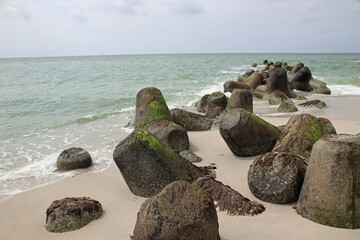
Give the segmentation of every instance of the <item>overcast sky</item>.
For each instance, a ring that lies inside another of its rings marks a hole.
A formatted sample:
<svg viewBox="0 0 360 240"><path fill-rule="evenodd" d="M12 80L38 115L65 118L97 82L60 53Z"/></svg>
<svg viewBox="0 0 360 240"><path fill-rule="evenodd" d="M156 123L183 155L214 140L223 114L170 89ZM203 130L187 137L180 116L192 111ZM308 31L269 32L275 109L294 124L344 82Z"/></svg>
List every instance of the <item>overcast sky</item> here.
<svg viewBox="0 0 360 240"><path fill-rule="evenodd" d="M360 52L360 0L194 0L0 0L0 57L58 56L83 55L147 54L152 53L216 53L320 52Z"/></svg>

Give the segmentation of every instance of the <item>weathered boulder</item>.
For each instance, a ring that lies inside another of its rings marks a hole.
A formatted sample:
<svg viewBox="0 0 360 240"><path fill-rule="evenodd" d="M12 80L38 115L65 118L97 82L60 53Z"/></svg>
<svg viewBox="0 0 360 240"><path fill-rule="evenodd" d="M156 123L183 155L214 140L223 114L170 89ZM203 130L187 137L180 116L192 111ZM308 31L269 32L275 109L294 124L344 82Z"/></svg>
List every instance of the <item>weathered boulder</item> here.
<svg viewBox="0 0 360 240"><path fill-rule="evenodd" d="M360 227L360 140L360 136L340 134L341 135L326 135L316 142L313 148L310 158L302 189L296 209L299 214L306 218L319 223L335 227L355 229Z"/></svg>
<svg viewBox="0 0 360 240"><path fill-rule="evenodd" d="M204 112L206 112L207 102L208 97L209 99L210 94L205 94L201 99L197 105L196 108L198 112L206 113Z"/></svg>
<svg viewBox="0 0 360 240"><path fill-rule="evenodd" d="M167 120L172 121L171 115L167 105L160 90L156 88L145 88L141 90L137 93L136 105L135 128L141 128L154 121L159 120Z"/></svg>
<svg viewBox="0 0 360 240"><path fill-rule="evenodd" d="M146 129L153 135L155 136L177 152L181 152L180 151L189 149L190 144L187 132L184 128L177 124L171 121L167 120L157 120L147 125Z"/></svg>
<svg viewBox="0 0 360 240"><path fill-rule="evenodd" d="M224 109L225 109L227 104L228 100L224 93L220 92L215 92L211 94L210 95L207 100L207 105L206 110L207 114L212 108L216 107L220 107Z"/></svg>
<svg viewBox="0 0 360 240"><path fill-rule="evenodd" d="M329 95L331 94L331 90L325 85L321 85L321 86L315 89L314 90L312 93L319 94L324 94Z"/></svg>
<svg viewBox="0 0 360 240"><path fill-rule="evenodd" d="M268 60L264 59L266 60L263 60L263 65L264 65L268 64Z"/></svg>
<svg viewBox="0 0 360 240"><path fill-rule="evenodd" d="M311 91L312 89L309 83L312 78L312 75L310 69L307 67L302 67L300 70L295 73L292 74L292 73L288 75L289 79L288 79L291 84L292 88L295 89L303 91Z"/></svg>
<svg viewBox="0 0 360 240"><path fill-rule="evenodd" d="M256 67L257 65L257 63L253 63L252 66L252 67Z"/></svg>
<svg viewBox="0 0 360 240"><path fill-rule="evenodd" d="M251 92L253 93L253 96L257 97L255 98L263 99L265 93L264 92L256 91Z"/></svg>
<svg viewBox="0 0 360 240"><path fill-rule="evenodd" d="M304 67L304 64L300 62L295 65L294 66L292 70L291 69L291 74L293 74L297 73L300 69Z"/></svg>
<svg viewBox="0 0 360 240"><path fill-rule="evenodd" d="M76 230L81 228L86 225L90 222L98 218L103 214L103 210L101 204L97 201L87 197L82 197L80 198L66 198L59 200L55 200L49 207L46 212L46 221L45 228L50 232L56 232L58 233Z"/></svg>
<svg viewBox="0 0 360 240"><path fill-rule="evenodd" d="M259 85L255 90L254 92L261 93L263 93L263 96L265 92L266 94L267 85Z"/></svg>
<svg viewBox="0 0 360 240"><path fill-rule="evenodd" d="M298 108L296 107L292 101L290 102L285 102L281 103L277 109L277 112L282 113L286 113L297 112L298 110Z"/></svg>
<svg viewBox="0 0 360 240"><path fill-rule="evenodd" d="M246 74L249 78L255 71L253 69L249 69L245 71L245 76Z"/></svg>
<svg viewBox="0 0 360 240"><path fill-rule="evenodd" d="M224 108L220 106L216 106L210 109L210 110L206 112L205 117L208 118L212 119L220 115L224 110Z"/></svg>
<svg viewBox="0 0 360 240"><path fill-rule="evenodd" d="M302 114L291 117L286 125L279 138L273 150L279 152L286 152L286 153L299 155L307 159L309 158L311 151L312 147L316 141L320 139L323 135L327 134L321 121L320 121L315 117L309 114Z"/></svg>
<svg viewBox="0 0 360 240"><path fill-rule="evenodd" d="M190 162L193 163L201 162L202 160L202 158L198 156L189 150L184 150L179 153L180 157L181 156Z"/></svg>
<svg viewBox="0 0 360 240"><path fill-rule="evenodd" d="M242 108L252 113L253 111L253 97L252 92L248 90L236 89L232 92L232 93L228 102L227 106L227 110L230 110L236 108Z"/></svg>
<svg viewBox="0 0 360 240"><path fill-rule="evenodd" d="M285 70L281 68L275 68L269 72L270 76L270 77L266 86L266 92L270 93L275 91L278 90L282 92L291 98L296 97L296 94L292 91L290 90L288 86L287 75L286 70ZM257 89L256 89L257 91L259 90Z"/></svg>
<svg viewBox="0 0 360 240"><path fill-rule="evenodd" d="M304 107L315 107L321 109L327 106L326 103L320 100L311 100L313 101L308 101L304 103L299 104L299 106Z"/></svg>
<svg viewBox="0 0 360 240"><path fill-rule="evenodd" d="M157 195L145 201L142 205L137 215L137 219L132 239L137 240L186 240L190 239L205 240L220 240L219 233L219 227L217 213L212 198L207 195L201 188L187 182L179 181L171 184L165 188Z"/></svg>
<svg viewBox="0 0 360 240"><path fill-rule="evenodd" d="M92 164L92 159L89 153L85 150L81 148L71 148L63 151L59 156L56 163L57 165L58 170L71 170L81 168L86 168L91 166Z"/></svg>
<svg viewBox="0 0 360 240"><path fill-rule="evenodd" d="M240 75L237 77L237 81L240 82L245 82L248 77L247 75L243 74L244 75Z"/></svg>
<svg viewBox="0 0 360 240"><path fill-rule="evenodd" d="M212 124L212 120L201 115L176 108L171 110L171 114L174 121L176 123L185 128L186 130L191 131L205 131L211 129Z"/></svg>
<svg viewBox="0 0 360 240"><path fill-rule="evenodd" d="M248 184L250 189L254 196L264 201L274 203L290 203L294 202L298 199L306 170L307 165L305 159L296 155L292 155L282 152L270 152L260 156L255 159L248 172Z"/></svg>
<svg viewBox="0 0 360 240"><path fill-rule="evenodd" d="M282 62L278 61L276 62L275 62L274 66L280 68L282 67Z"/></svg>
<svg viewBox="0 0 360 240"><path fill-rule="evenodd" d="M226 112L220 124L220 133L232 152L236 155L244 157L253 156L257 155L271 151L276 141L280 134L280 131L274 126L253 114L243 109L233 109Z"/></svg>
<svg viewBox="0 0 360 240"><path fill-rule="evenodd" d="M319 88L321 86L326 86L326 83L323 81L316 79L312 79L314 78L310 79L309 83L312 88L315 89Z"/></svg>
<svg viewBox="0 0 360 240"><path fill-rule="evenodd" d="M264 100L268 100L269 104L274 105L278 105L285 102L292 102L292 100L287 97L284 93L278 90L276 90L270 93L266 93L263 97Z"/></svg>
<svg viewBox="0 0 360 240"><path fill-rule="evenodd" d="M256 89L256 87L263 84L263 79L264 79L263 75L259 72L254 72L246 81L246 82L250 87L252 89Z"/></svg>
<svg viewBox="0 0 360 240"><path fill-rule="evenodd" d="M191 182L204 175L201 170L180 156L171 148L148 132L141 130L136 130L116 146L113 155L114 160L131 192L138 196L147 197L153 196L157 194L167 185L177 180L183 180Z"/></svg>
<svg viewBox="0 0 360 240"><path fill-rule="evenodd" d="M318 118L318 119L322 124L324 132L324 134L337 134L337 133L335 128L329 119L323 118Z"/></svg>
<svg viewBox="0 0 360 240"><path fill-rule="evenodd" d="M243 82L235 81L226 81L223 86L224 86L224 90L225 94L227 92L231 92L235 89L242 89L249 90L251 89L250 86Z"/></svg>

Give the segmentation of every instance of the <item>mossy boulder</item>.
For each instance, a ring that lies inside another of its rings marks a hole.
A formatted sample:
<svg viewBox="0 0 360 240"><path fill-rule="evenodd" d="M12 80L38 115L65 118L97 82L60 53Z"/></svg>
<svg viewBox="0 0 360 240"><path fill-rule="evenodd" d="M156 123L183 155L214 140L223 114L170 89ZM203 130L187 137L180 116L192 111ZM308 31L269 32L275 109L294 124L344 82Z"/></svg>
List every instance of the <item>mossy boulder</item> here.
<svg viewBox="0 0 360 240"><path fill-rule="evenodd" d="M315 117L309 114L302 114L291 117L286 125L279 138L273 150L279 152L286 152L286 153L299 155L307 159L309 158L314 143L327 133L324 128L322 121Z"/></svg>
<svg viewBox="0 0 360 240"><path fill-rule="evenodd" d="M251 191L257 198L264 201L278 204L291 203L297 201L300 193L307 165L305 159L297 155L292 155L282 152L270 152L260 156L255 159L248 172L248 184Z"/></svg>
<svg viewBox="0 0 360 240"><path fill-rule="evenodd" d="M242 108L252 113L253 111L253 96L252 92L248 90L236 89L232 92L232 93L228 102L227 106L227 110L229 110L237 108Z"/></svg>
<svg viewBox="0 0 360 240"><path fill-rule="evenodd" d="M227 144L230 149L235 155L245 157L254 156L271 151L274 146L276 141L280 135L280 131L274 126L253 114L243 109L231 109L233 110L228 110L222 119L219 130L221 135Z"/></svg>
<svg viewBox="0 0 360 240"><path fill-rule="evenodd" d="M341 134L339 135L327 135L318 140L313 147L303 185L297 205L296 210L301 216L318 223L334 227L354 229L360 227L360 135L349 135Z"/></svg>
<svg viewBox="0 0 360 240"><path fill-rule="evenodd" d="M81 148L70 148L61 152L56 162L58 170L64 171L67 170L71 170L90 167L92 164L92 159L90 154L85 150Z"/></svg>
<svg viewBox="0 0 360 240"><path fill-rule="evenodd" d="M187 132L184 128L177 124L171 121L167 120L157 120L147 125L146 129L153 135L155 136L166 144L177 152L178 152L189 149L190 144Z"/></svg>
<svg viewBox="0 0 360 240"><path fill-rule="evenodd" d="M331 94L331 90L325 85L322 85L317 88L315 89L314 90L312 93L317 94L322 94L329 95Z"/></svg>
<svg viewBox="0 0 360 240"><path fill-rule="evenodd" d="M212 120L202 115L190 112L177 108L171 110L171 114L174 121L176 123L185 128L186 130L191 131L203 131L210 130L213 122Z"/></svg>
<svg viewBox="0 0 360 240"><path fill-rule="evenodd" d="M187 240L191 239L202 240L220 240L219 233L219 227L217 214L214 203L211 197L200 188L193 184L182 181L178 181L169 185L165 188L157 195L145 201L142 205L137 215L137 219L132 240Z"/></svg>
<svg viewBox="0 0 360 240"><path fill-rule="evenodd" d="M83 227L92 221L102 216L103 212L102 205L97 201L87 197L79 197L77 198L66 198L59 200L55 200L49 207L46 212L46 221L45 228L50 232L54 232L58 233L76 230Z"/></svg>
<svg viewBox="0 0 360 240"><path fill-rule="evenodd" d="M249 90L251 89L249 85L244 82L234 81L226 81L223 86L224 86L224 90L225 94L227 92L231 92L235 89L242 89Z"/></svg>
<svg viewBox="0 0 360 240"><path fill-rule="evenodd" d="M183 180L191 182L204 175L204 173L197 167L180 156L171 148L147 131L140 130L136 130L116 146L113 155L114 160L130 190L136 195L144 197L150 197L157 194L167 185L177 180Z"/></svg>
<svg viewBox="0 0 360 240"><path fill-rule="evenodd" d="M165 100L160 90L156 88L144 88L137 94L136 105L135 128L143 128L152 122L159 120L167 120L171 121L173 120Z"/></svg>

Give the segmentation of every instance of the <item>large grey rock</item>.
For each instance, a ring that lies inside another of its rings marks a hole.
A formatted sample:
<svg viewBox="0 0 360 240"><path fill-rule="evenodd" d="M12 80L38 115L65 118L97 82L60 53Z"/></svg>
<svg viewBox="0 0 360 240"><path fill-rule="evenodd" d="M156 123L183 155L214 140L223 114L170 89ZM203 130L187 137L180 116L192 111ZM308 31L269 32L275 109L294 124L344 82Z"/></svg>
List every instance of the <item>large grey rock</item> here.
<svg viewBox="0 0 360 240"><path fill-rule="evenodd" d="M264 100L268 100L270 105L278 105L285 102L292 102L284 93L278 90L276 90L270 93L265 94L263 97Z"/></svg>
<svg viewBox="0 0 360 240"><path fill-rule="evenodd" d="M212 125L212 120L201 115L176 108L171 110L171 114L174 121L176 123L185 128L186 130L191 131L203 131L210 130Z"/></svg>
<svg viewBox="0 0 360 240"><path fill-rule="evenodd" d="M251 89L250 86L243 82L235 81L226 81L223 86L224 86L224 90L225 94L227 92L231 92L235 89L242 89L249 90Z"/></svg>
<svg viewBox="0 0 360 240"><path fill-rule="evenodd" d="M288 75L289 79L289 83L290 82L293 89L295 89L303 91L311 91L312 89L312 88L309 83L310 83L310 79L312 79L312 75L310 69L307 67L303 67L295 73L291 74Z"/></svg>
<svg viewBox="0 0 360 240"><path fill-rule="evenodd" d="M256 158L252 165L250 167L248 174L248 184L251 191L256 197L264 201L283 204L284 203L290 203L294 202L298 199L306 170L306 160L297 155L292 155L282 152L269 152Z"/></svg>
<svg viewBox="0 0 360 240"><path fill-rule="evenodd" d="M152 134L165 143L177 152L178 152L189 149L190 144L187 132L184 128L177 124L171 121L167 120L157 120L147 125L146 129Z"/></svg>
<svg viewBox="0 0 360 240"><path fill-rule="evenodd" d="M56 232L58 233L76 230L81 228L86 225L90 222L98 218L103 214L103 210L101 204L97 201L87 197L82 197L80 198L66 198L59 200L54 201L49 207L46 212L46 221L45 228L50 232Z"/></svg>
<svg viewBox="0 0 360 240"><path fill-rule="evenodd" d="M316 142L310 157L308 166L298 203L296 209L299 214L306 218L319 223L335 227L355 229L360 227L360 136L352 135L326 135Z"/></svg>
<svg viewBox="0 0 360 240"><path fill-rule="evenodd" d="M273 150L273 151L284 152L291 154L296 154L308 159L310 155L312 147L316 141L320 139L324 135L330 133L325 131L330 128L328 127L324 128L323 121L321 121L314 116L307 114L302 114L291 117L286 125L279 138ZM331 124L330 121L326 124Z"/></svg>
<svg viewBox="0 0 360 240"><path fill-rule="evenodd" d="M274 126L253 114L243 109L233 109L226 112L220 124L220 133L232 152L236 155L244 157L253 156L257 155L271 151L274 146L276 141L280 134L280 131Z"/></svg>
<svg viewBox="0 0 360 240"><path fill-rule="evenodd" d="M227 105L228 101L228 100L224 93L220 92L215 92L211 94L210 95L207 100L207 102L206 113L210 112L212 108L219 107L220 107L223 109L225 109Z"/></svg>
<svg viewBox="0 0 360 240"><path fill-rule="evenodd" d="M191 239L202 240L220 240L219 233L219 227L217 213L212 199L200 188L187 182L179 181L171 184L165 188L157 195L145 201L142 205L137 215L137 219L132 240L187 240Z"/></svg>
<svg viewBox="0 0 360 240"><path fill-rule="evenodd" d="M227 109L230 110L236 108L242 108L252 113L253 111L253 97L252 92L248 90L236 89L232 92L232 93L229 100L227 105Z"/></svg>
<svg viewBox="0 0 360 240"><path fill-rule="evenodd" d="M210 94L205 94L200 100L197 106L196 107L197 111L200 112L204 113L206 112L207 102L208 97L209 99Z"/></svg>
<svg viewBox="0 0 360 240"><path fill-rule="evenodd" d="M63 151L59 156L56 163L57 165L58 170L71 170L81 168L86 168L91 166L92 164L92 159L89 153L85 150L81 148L71 148Z"/></svg>
<svg viewBox="0 0 360 240"><path fill-rule="evenodd" d="M254 72L246 81L246 82L252 89L256 89L256 87L263 84L263 79L264 79L263 75L259 72Z"/></svg>
<svg viewBox="0 0 360 240"><path fill-rule="evenodd" d="M270 71L269 70L270 77L266 86L266 92L269 93L273 92L277 90L281 91L289 97L291 98L296 97L296 94L292 91L289 89L288 84L287 75L286 70L285 70L281 68L276 68ZM259 90L257 89L256 89L257 91Z"/></svg>
<svg viewBox="0 0 360 240"><path fill-rule="evenodd" d="M180 156L172 149L164 143L146 131L140 130L136 130L116 146L113 155L114 160L130 190L136 195L144 197L150 197L157 194L167 185L177 180L183 180L191 182L204 175L204 173L197 167Z"/></svg>
<svg viewBox="0 0 360 240"><path fill-rule="evenodd" d="M137 94L136 105L135 128L141 128L146 127L146 125L152 122L159 120L166 120L173 121L169 110L160 90L156 88L144 88Z"/></svg>

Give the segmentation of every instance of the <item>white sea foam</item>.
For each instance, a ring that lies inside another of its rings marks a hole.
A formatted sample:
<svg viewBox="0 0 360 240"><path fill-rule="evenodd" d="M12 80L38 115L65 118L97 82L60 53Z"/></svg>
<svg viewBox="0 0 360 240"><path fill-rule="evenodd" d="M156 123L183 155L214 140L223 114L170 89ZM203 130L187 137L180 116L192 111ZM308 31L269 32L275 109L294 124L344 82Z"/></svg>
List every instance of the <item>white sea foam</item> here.
<svg viewBox="0 0 360 240"><path fill-rule="evenodd" d="M335 96L348 95L360 95L360 86L352 85L328 85L331 91L331 95Z"/></svg>

